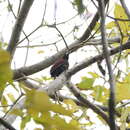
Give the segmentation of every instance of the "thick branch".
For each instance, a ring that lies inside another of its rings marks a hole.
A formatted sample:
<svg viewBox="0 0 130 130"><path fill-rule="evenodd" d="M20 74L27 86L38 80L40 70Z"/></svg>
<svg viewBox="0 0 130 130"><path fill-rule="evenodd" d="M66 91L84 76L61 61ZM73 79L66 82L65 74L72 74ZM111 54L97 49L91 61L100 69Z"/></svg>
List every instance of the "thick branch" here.
<svg viewBox="0 0 130 130"><path fill-rule="evenodd" d="M22 31L25 21L30 9L32 4L33 4L34 0L24 0L22 7L20 11L14 27L12 34L10 39L9 44L7 48L7 50L10 54L13 59L13 56L15 52L16 47L20 37L20 35Z"/></svg>
<svg viewBox="0 0 130 130"><path fill-rule="evenodd" d="M58 97L58 99L56 98L55 94L53 95L54 94L50 95L49 95L52 99L57 100L60 100L62 103L64 100L65 99L70 99L74 101L77 105L83 107L87 107L88 109L88 106L82 102L77 99L66 96L61 95L63 94L57 93ZM28 80L21 80L20 82L24 84L27 88L34 89L38 90L41 86L37 85L33 83ZM108 107L96 104L94 104L94 105L99 108L106 112L108 112L109 108L108 110ZM121 116L119 112L116 112L116 114L119 118ZM127 121L128 124L130 121L130 116L128 116ZM43 89L42 88L43 91L46 90L45 85ZM52 80L53 84L56 84L54 83L58 81L53 81ZM88 101L89 103L93 105L93 103L92 103ZM59 90L60 88L59 87L59 83L58 86ZM62 86L61 84L60 86ZM52 89L51 87L50 89ZM62 83L63 85L63 82ZM54 92L54 89L53 90Z"/></svg>
<svg viewBox="0 0 130 130"><path fill-rule="evenodd" d="M42 61L38 63L25 68L26 67L22 68L21 68L15 71L14 74L15 72L14 76L14 79L19 79L17 78L23 77L23 74L27 76L28 75L30 75L37 72L42 70L48 67L52 64L61 56L68 50L64 49L62 50L57 54L53 56L46 60ZM75 41L72 45L69 46L70 51L71 49L71 48L77 45L81 46L80 45L80 43L87 39L88 39L88 38L91 34L92 31L95 26L97 21L98 21L99 17L98 12L97 12L94 17L90 24L84 33L79 40ZM109 0L105 0L106 4L107 4ZM74 52L77 48L74 48L76 49L73 49ZM15 45L10 45L12 46L11 48ZM11 41L10 43L12 43ZM9 46L8 48L10 48Z"/></svg>
<svg viewBox="0 0 130 130"><path fill-rule="evenodd" d="M7 122L0 118L0 124L1 124L6 128L10 130L17 130Z"/></svg>
<svg viewBox="0 0 130 130"><path fill-rule="evenodd" d="M85 32L84 33L82 37L81 36L80 41L83 41L87 39L90 35L96 24L99 19L99 15L98 10L94 17L92 21ZM109 0L105 0L105 6L107 4Z"/></svg>
<svg viewBox="0 0 130 130"><path fill-rule="evenodd" d="M111 126L109 126L111 130L116 130L115 117L115 86L114 77L112 69L110 57L110 53L108 49L108 45L106 37L105 21L105 9L104 0L101 0L97 3L99 3L99 10L101 18L101 34L102 38L103 52L106 62L106 64L108 69L109 79L110 89L109 104L109 125Z"/></svg>
<svg viewBox="0 0 130 130"><path fill-rule="evenodd" d="M52 64L59 58L62 56L63 56L63 54L68 50L65 48L63 49L56 54L40 62L33 65L31 65L27 67L22 67L18 69L14 70L14 79L18 79L24 76L23 75L23 74L27 76L33 74L42 70L48 67ZM96 45L97 44L101 45L101 40L91 40L89 41L84 43L80 43L80 41L77 41L73 43L69 46L69 50L70 49L74 51L81 47L85 45L89 45L96 41ZM117 38L112 39L108 39L108 41L109 43L118 42L121 40L117 37Z"/></svg>
<svg viewBox="0 0 130 130"><path fill-rule="evenodd" d="M82 107L86 107L86 105L78 100L77 99L62 95L62 94L59 93L61 92L57 93L58 97L58 99L55 95L54 93L54 95L50 95L50 97L56 101L57 100L61 101L62 102L66 99L70 99L74 101L77 105ZM41 86L37 85L33 83L28 80L21 80L20 82L26 86L27 88L34 89L38 90ZM98 105L95 104L95 105L104 111L108 111L108 108L104 106Z"/></svg>
<svg viewBox="0 0 130 130"><path fill-rule="evenodd" d="M100 60L103 60L104 59L104 55L102 54L98 54L100 55L94 56L93 58L87 59L86 57L86 60L85 60L74 67L72 69L68 70L67 75L69 77L70 77L79 71L95 63ZM121 51L122 49L122 51L128 49L130 49L130 42L126 42L128 43L122 45L122 46L117 47L110 50L110 55L113 55Z"/></svg>

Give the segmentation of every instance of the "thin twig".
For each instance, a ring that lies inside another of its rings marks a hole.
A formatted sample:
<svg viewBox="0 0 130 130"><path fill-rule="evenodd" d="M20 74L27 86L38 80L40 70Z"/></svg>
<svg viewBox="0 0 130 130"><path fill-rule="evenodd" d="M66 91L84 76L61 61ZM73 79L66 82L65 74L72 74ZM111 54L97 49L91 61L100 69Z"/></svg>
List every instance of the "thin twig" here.
<svg viewBox="0 0 130 130"><path fill-rule="evenodd" d="M54 25L47 25L48 27L55 28L58 32L62 38L66 46L67 50L69 50L69 48L65 39L63 35L59 29L57 28L56 24L52 24Z"/></svg>
<svg viewBox="0 0 130 130"><path fill-rule="evenodd" d="M6 116L13 108L21 98L23 95L22 93L15 101L8 111L7 111L3 117L4 119Z"/></svg>
<svg viewBox="0 0 130 130"><path fill-rule="evenodd" d="M19 0L19 3L17 15L18 17L21 7L22 0Z"/></svg>
<svg viewBox="0 0 130 130"><path fill-rule="evenodd" d="M28 38L29 37L34 33L40 28L41 28L42 25L39 25L39 26L35 28L32 32L27 35ZM24 38L17 43L17 45L18 45L23 42L26 38L26 37Z"/></svg>
<svg viewBox="0 0 130 130"><path fill-rule="evenodd" d="M26 38L27 37L29 37L43 26L44 19L46 12L47 4L47 0L45 1L45 5L42 19L40 25L38 26L31 32L24 38L20 41L19 41L17 45L18 45L23 42Z"/></svg>
<svg viewBox="0 0 130 130"><path fill-rule="evenodd" d="M126 22L130 21L130 19L127 19L115 18L109 15L106 16L110 18L111 18L111 19L119 21Z"/></svg>
<svg viewBox="0 0 130 130"><path fill-rule="evenodd" d="M17 48L23 48L30 47L28 48L39 47L47 46L56 45L54 44L58 43L64 39L61 38L51 43L45 44L41 42L43 44L38 44L37 42L37 45L32 45L28 46L24 45L26 46L17 46ZM69 33L64 36L65 37L69 36L73 31L73 28Z"/></svg>
<svg viewBox="0 0 130 130"><path fill-rule="evenodd" d="M43 14L43 15L41 22L41 26L43 24L46 12L47 6L47 0L45 2L45 4Z"/></svg>
<svg viewBox="0 0 130 130"><path fill-rule="evenodd" d="M63 35L60 30L59 30L57 26L55 26L56 29L62 38L66 46L66 47L68 50L69 52L69 48L67 43Z"/></svg>
<svg viewBox="0 0 130 130"><path fill-rule="evenodd" d="M44 9L45 8L44 10L42 19L40 25L36 27L33 31L28 34L27 36L28 38L29 37L43 26L44 19L46 11L47 1L48 0L46 0L45 5ZM20 41L19 40L18 45L23 42L26 38L27 37L24 38Z"/></svg>
<svg viewBox="0 0 130 130"><path fill-rule="evenodd" d="M25 67L27 62L29 51L29 47L25 48L27 49L26 52L24 63L23 67L24 66ZM26 46L29 46L29 40L27 43L28 45Z"/></svg>
<svg viewBox="0 0 130 130"><path fill-rule="evenodd" d="M83 41L80 45L80 47L83 46L91 45L94 46L102 45L101 40L99 39L90 39L89 37L90 40ZM45 44L41 44L26 46L27 45L23 46L25 45L21 46L16 47L18 48L25 48L29 47L30 48L41 47L54 45L62 40L63 39L60 39L52 43ZM118 38L109 38L107 39L109 44L114 44L116 42L120 42L120 38L116 37ZM69 35L68 33L65 37ZM72 32L71 30L70 34ZM79 46L78 44L77 46Z"/></svg>

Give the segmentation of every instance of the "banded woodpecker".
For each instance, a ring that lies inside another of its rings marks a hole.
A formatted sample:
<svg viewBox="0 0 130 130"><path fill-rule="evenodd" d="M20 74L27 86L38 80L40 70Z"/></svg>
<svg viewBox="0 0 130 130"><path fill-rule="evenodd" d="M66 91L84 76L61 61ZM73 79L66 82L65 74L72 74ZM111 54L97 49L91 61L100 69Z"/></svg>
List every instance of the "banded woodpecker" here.
<svg viewBox="0 0 130 130"><path fill-rule="evenodd" d="M63 54L65 55L61 58L55 61L53 65L50 70L50 74L52 78L53 77L55 79L57 77L63 72L68 69L69 65L68 58L69 58L69 54L67 53L65 54Z"/></svg>

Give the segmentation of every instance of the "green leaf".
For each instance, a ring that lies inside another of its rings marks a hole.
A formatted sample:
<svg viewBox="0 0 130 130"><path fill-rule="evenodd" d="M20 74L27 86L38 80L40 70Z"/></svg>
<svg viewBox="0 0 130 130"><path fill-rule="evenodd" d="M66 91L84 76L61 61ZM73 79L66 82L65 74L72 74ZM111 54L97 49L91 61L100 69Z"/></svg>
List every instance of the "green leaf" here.
<svg viewBox="0 0 130 130"><path fill-rule="evenodd" d="M96 89L96 98L94 98L98 101L101 101L102 96L103 92L103 87L101 86L97 86Z"/></svg>
<svg viewBox="0 0 130 130"><path fill-rule="evenodd" d="M22 121L20 125L21 130L25 130L24 129L26 125L31 119L31 118L28 114L28 116L22 118Z"/></svg>
<svg viewBox="0 0 130 130"><path fill-rule="evenodd" d="M78 84L77 85L79 89L84 90L92 89L94 81L94 79L92 78L82 77L81 82Z"/></svg>
<svg viewBox="0 0 130 130"><path fill-rule="evenodd" d="M74 3L75 6L77 6L78 12L80 14L82 14L84 12L85 8L83 4L83 0L75 0Z"/></svg>
<svg viewBox="0 0 130 130"><path fill-rule="evenodd" d="M88 72L88 74L89 74L94 78L96 78L94 79L101 77L96 73L92 72Z"/></svg>
<svg viewBox="0 0 130 130"><path fill-rule="evenodd" d="M103 103L107 103L107 101L109 97L109 90L107 89L103 86L97 85L98 86L94 86L93 90L94 90L91 95L92 95L94 99Z"/></svg>

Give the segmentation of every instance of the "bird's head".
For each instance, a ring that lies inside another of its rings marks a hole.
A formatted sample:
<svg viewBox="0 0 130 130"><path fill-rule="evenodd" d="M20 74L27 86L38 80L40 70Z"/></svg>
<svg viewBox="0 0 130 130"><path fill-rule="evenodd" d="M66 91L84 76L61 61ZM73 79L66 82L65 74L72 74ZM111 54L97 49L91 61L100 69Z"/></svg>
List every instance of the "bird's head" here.
<svg viewBox="0 0 130 130"><path fill-rule="evenodd" d="M69 54L72 52L68 50L63 56L62 58L66 60L70 59L69 58Z"/></svg>
<svg viewBox="0 0 130 130"><path fill-rule="evenodd" d="M68 60L69 56L69 53L65 53L63 56L63 59Z"/></svg>

